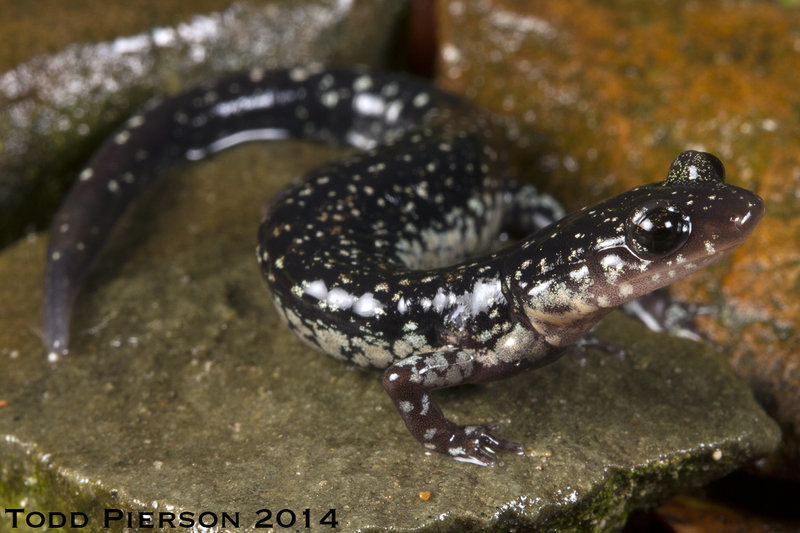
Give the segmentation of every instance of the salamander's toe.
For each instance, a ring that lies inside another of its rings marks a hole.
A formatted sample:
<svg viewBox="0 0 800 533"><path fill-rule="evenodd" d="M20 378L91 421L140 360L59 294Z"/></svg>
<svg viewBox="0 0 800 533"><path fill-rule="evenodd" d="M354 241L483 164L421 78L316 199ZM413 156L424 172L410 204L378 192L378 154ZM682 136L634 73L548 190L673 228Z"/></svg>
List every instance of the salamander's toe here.
<svg viewBox="0 0 800 533"><path fill-rule="evenodd" d="M460 440L463 445L450 447L448 452L456 460L484 466L494 466L497 452L513 453L519 455L523 454L523 447L517 443L497 438L492 434L501 430L500 424L491 424L476 426L463 426L461 434L454 434L454 444Z"/></svg>

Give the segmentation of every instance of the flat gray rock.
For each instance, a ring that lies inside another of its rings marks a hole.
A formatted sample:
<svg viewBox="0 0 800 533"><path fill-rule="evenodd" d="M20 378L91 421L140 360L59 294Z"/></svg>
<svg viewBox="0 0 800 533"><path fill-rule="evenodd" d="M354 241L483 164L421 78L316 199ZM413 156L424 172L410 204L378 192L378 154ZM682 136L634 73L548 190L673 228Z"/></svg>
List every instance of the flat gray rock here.
<svg viewBox="0 0 800 533"><path fill-rule="evenodd" d="M38 334L45 237L39 236L18 243L0 255L0 456L0 504L3 508L86 513L90 532L102 528L105 509L153 512L186 513L220 529L223 513L239 517L239 532L249 530L268 508L274 524L296 521L291 530L302 529L305 509L316 530L332 508L340 531L397 529L444 531L471 528L531 530L616 529L632 509L654 504L681 487L701 485L776 447L780 434L721 356L699 344L655 334L617 313L600 327L599 336L625 347L625 357L591 350L584 359L570 354L549 367L484 386L465 386L436 393L445 412L459 423L502 421L506 437L525 444L525 456L502 456L497 467L484 468L426 454L406 430L380 384L380 374L346 365L308 349L279 322L254 258L256 232L262 203L296 174L335 152L295 142L243 147L167 176L125 219L80 296L74 317L72 355L55 364L48 363Z"/></svg>

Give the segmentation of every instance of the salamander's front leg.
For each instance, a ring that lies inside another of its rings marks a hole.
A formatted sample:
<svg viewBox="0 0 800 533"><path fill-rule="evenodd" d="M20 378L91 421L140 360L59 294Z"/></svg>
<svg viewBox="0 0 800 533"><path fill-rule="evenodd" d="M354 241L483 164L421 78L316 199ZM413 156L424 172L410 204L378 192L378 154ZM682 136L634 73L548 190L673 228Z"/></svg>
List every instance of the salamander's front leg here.
<svg viewBox="0 0 800 533"><path fill-rule="evenodd" d="M492 434L500 429L499 424L461 426L448 420L430 394L433 390L470 382L486 381L486 369L468 351L454 348L409 357L388 368L383 376L383 386L392 399L408 429L428 450L450 455L457 460L486 466L495 464L493 458L497 451L503 451L522 454L524 449L519 444L495 438Z"/></svg>

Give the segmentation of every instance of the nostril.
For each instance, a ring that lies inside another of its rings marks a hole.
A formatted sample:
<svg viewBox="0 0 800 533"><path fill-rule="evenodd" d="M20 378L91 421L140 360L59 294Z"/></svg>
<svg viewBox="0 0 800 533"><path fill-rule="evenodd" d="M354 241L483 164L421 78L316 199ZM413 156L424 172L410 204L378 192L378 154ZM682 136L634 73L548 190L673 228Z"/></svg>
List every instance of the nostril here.
<svg viewBox="0 0 800 533"><path fill-rule="evenodd" d="M737 228L740 229L748 223L752 219L753 215L752 211L748 211L745 215L741 216L732 217L732 221Z"/></svg>
<svg viewBox="0 0 800 533"><path fill-rule="evenodd" d="M751 198L740 198L744 201L735 214L731 213L730 221L734 228L739 232L745 236L753 230L765 213L763 201L758 197L753 194Z"/></svg>

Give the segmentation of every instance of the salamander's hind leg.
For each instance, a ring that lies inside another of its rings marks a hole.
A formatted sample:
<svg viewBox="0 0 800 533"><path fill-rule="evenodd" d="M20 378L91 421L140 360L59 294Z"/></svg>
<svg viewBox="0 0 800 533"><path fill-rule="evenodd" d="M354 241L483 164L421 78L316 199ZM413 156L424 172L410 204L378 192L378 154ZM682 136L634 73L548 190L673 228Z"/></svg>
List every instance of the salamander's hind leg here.
<svg viewBox="0 0 800 533"><path fill-rule="evenodd" d="M494 465L494 455L499 451L523 454L522 445L493 437L493 433L501 429L499 424L461 426L449 421L431 395L433 390L470 382L487 381L496 377L467 350L454 348L413 356L402 360L386 370L383 379L383 386L392 399L408 429L428 450L450 455L457 460L485 466Z"/></svg>
<svg viewBox="0 0 800 533"><path fill-rule="evenodd" d="M531 184L516 184L505 193L504 200L508 206L503 223L504 229L509 233L511 238L520 239L543 228L565 216L565 211L558 201L550 195L541 192Z"/></svg>

